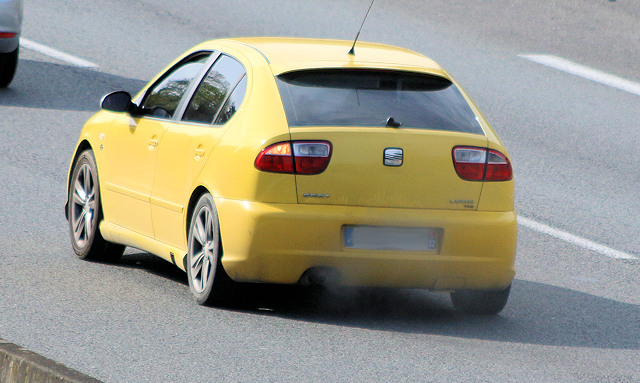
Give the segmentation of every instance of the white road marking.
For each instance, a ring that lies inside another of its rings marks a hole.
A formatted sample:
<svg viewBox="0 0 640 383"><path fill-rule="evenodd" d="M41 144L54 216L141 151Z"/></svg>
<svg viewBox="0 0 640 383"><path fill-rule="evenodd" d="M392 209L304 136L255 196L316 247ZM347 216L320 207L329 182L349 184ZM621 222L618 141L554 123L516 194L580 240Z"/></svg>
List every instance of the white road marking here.
<svg viewBox="0 0 640 383"><path fill-rule="evenodd" d="M640 84L620 77L567 60L563 58L551 55L533 54L520 54L517 56L525 59L571 74L593 81L619 89L640 96Z"/></svg>
<svg viewBox="0 0 640 383"><path fill-rule="evenodd" d="M518 215L518 224L528 228L551 236L579 246L586 249L599 253L602 255L612 258L617 259L638 260L639 258L633 255L604 246L589 240L552 227Z"/></svg>
<svg viewBox="0 0 640 383"><path fill-rule="evenodd" d="M25 38L21 36L20 42L20 46L26 49L38 52L45 55L65 62L78 67L89 68L97 68L98 65L88 61L71 55L49 47L32 41Z"/></svg>
<svg viewBox="0 0 640 383"><path fill-rule="evenodd" d="M567 60L563 58L551 55L535 54L518 54L519 57L580 77L640 96L640 84L629 80ZM518 223L523 226L579 246L599 253L605 256L616 259L625 259L636 260L640 259L639 257L601 245L592 241L532 220L518 215Z"/></svg>

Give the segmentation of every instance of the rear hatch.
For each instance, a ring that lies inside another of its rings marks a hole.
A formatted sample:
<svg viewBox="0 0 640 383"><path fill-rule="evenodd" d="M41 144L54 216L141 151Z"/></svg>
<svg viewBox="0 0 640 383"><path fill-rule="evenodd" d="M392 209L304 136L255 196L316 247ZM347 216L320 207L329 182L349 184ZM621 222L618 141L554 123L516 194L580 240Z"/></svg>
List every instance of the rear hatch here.
<svg viewBox="0 0 640 383"><path fill-rule="evenodd" d="M329 141L332 147L331 157L327 168L322 173L313 175L296 174L298 203L378 207L436 209L476 209L483 183L463 180L457 175L452 158L453 147L487 147L487 140L479 123L463 96L452 82L441 77L418 73L374 70L325 69L292 72L278 76L277 80L289 124L292 141Z"/></svg>

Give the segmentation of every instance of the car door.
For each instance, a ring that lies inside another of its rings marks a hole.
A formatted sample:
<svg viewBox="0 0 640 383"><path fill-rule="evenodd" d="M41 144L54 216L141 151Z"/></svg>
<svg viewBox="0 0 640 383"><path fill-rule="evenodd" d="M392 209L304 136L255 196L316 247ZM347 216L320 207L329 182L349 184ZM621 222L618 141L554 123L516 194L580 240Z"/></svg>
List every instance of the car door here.
<svg viewBox="0 0 640 383"><path fill-rule="evenodd" d="M153 237L153 226L151 222L151 210L149 202L153 184L155 166L158 150L166 133L169 122L173 118L183 96L187 91L193 79L199 75L210 53L206 52L190 56L167 71L146 93L140 104L139 112L133 115L121 114L115 118L104 140L105 159L104 164L104 202L105 220L146 236Z"/></svg>
<svg viewBox="0 0 640 383"><path fill-rule="evenodd" d="M193 94L182 109L180 121L169 124L159 151L155 168L154 183L151 198L151 214L156 239L176 247L186 249L185 225L185 215L190 195L194 187L194 182L204 166L213 148L229 126L226 123L235 112L243 100L246 89L246 71L242 64L228 55L220 54L197 87L193 87Z"/></svg>

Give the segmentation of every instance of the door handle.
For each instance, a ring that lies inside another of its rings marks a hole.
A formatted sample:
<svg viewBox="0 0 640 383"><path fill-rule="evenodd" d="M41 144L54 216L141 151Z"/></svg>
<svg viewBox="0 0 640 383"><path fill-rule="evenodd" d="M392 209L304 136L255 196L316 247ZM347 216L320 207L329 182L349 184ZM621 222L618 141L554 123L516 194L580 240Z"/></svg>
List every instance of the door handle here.
<svg viewBox="0 0 640 383"><path fill-rule="evenodd" d="M150 139L148 143L149 143L150 148L152 148L158 146L159 142L159 140L155 139Z"/></svg>
<svg viewBox="0 0 640 383"><path fill-rule="evenodd" d="M195 153L196 157L203 157L205 153L205 150L203 149L195 149Z"/></svg>

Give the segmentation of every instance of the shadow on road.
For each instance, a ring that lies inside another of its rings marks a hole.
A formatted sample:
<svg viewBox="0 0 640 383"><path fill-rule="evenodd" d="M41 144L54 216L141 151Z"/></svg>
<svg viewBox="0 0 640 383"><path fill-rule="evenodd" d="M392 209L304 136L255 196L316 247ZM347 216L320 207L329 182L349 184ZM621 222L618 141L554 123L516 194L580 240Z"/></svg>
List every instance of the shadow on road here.
<svg viewBox="0 0 640 383"><path fill-rule="evenodd" d="M292 320L393 332L427 334L515 343L591 348L640 350L640 306L616 301L560 287L530 281L516 280L513 286L511 297L504 311L497 317L472 316L460 314L454 311L446 294L428 292L421 290L371 288L339 288L327 290L289 286L246 284L241 285L239 304L229 310ZM171 264L146 253L125 255L121 266L136 268L187 285L186 274Z"/></svg>
<svg viewBox="0 0 640 383"><path fill-rule="evenodd" d="M129 249L122 258L115 266L134 269L138 269L184 285L188 287L187 274L172 264L154 255L134 249L128 248ZM107 264L112 266L115 264Z"/></svg>
<svg viewBox="0 0 640 383"><path fill-rule="evenodd" d="M463 315L454 311L448 299L448 295L417 290L395 289L343 288L332 291L317 292L274 286L257 289L259 299L253 306L260 314L326 324L395 332L429 334L505 342L591 348L640 350L640 306L616 301L559 287L534 282L515 280L510 300L504 311L498 317L490 317Z"/></svg>
<svg viewBox="0 0 640 383"><path fill-rule="evenodd" d="M147 82L139 80L111 75L99 71L52 63L28 60L20 60L19 67L13 82L9 88L0 89L0 105L57 110L90 111L98 111L100 98L105 94L115 90L126 90L133 94L137 93Z"/></svg>

